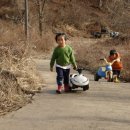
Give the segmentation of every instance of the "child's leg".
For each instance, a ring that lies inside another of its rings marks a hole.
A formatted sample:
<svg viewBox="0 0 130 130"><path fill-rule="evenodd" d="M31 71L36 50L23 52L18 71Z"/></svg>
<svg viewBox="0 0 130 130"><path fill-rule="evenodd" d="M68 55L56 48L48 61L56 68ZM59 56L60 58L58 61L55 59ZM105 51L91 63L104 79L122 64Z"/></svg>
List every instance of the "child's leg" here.
<svg viewBox="0 0 130 130"><path fill-rule="evenodd" d="M106 71L106 80L107 78L110 82L113 78L113 71Z"/></svg>
<svg viewBox="0 0 130 130"><path fill-rule="evenodd" d="M116 75L119 79L120 75L120 70L113 70L113 75Z"/></svg>
<svg viewBox="0 0 130 130"><path fill-rule="evenodd" d="M113 76L114 82L121 82L119 81L120 75L120 70L113 70Z"/></svg>
<svg viewBox="0 0 130 130"><path fill-rule="evenodd" d="M117 70L117 77L120 78L120 70Z"/></svg>
<svg viewBox="0 0 130 130"><path fill-rule="evenodd" d="M106 71L105 73L105 77L107 80L108 76L108 71Z"/></svg>
<svg viewBox="0 0 130 130"><path fill-rule="evenodd" d="M113 71L110 71L110 73L111 83L113 80Z"/></svg>
<svg viewBox="0 0 130 130"><path fill-rule="evenodd" d="M63 74L63 69L58 67L56 67L57 77L57 79L58 91L61 91L62 87Z"/></svg>
<svg viewBox="0 0 130 130"><path fill-rule="evenodd" d="M69 91L69 79L70 69L64 69L63 73L64 77L64 89L65 91Z"/></svg>

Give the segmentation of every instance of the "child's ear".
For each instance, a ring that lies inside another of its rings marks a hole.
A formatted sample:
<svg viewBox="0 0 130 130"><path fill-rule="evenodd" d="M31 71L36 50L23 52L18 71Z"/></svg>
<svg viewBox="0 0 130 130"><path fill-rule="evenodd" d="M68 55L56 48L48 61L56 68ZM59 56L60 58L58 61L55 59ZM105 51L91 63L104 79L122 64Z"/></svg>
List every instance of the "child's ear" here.
<svg viewBox="0 0 130 130"><path fill-rule="evenodd" d="M64 36L65 41L69 40L68 39L67 35L65 33Z"/></svg>
<svg viewBox="0 0 130 130"><path fill-rule="evenodd" d="M65 35L65 41L67 41L67 37Z"/></svg>

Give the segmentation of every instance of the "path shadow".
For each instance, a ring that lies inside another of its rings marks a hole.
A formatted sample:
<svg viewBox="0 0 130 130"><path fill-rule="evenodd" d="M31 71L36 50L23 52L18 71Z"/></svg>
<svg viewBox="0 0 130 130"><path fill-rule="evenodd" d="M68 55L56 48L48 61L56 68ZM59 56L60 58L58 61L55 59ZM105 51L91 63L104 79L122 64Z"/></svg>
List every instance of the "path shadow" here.
<svg viewBox="0 0 130 130"><path fill-rule="evenodd" d="M66 92L62 91L62 94L81 94L85 92L86 91L80 90L71 90L70 92ZM55 95L56 94L57 96L56 90L47 90L47 93L50 94Z"/></svg>

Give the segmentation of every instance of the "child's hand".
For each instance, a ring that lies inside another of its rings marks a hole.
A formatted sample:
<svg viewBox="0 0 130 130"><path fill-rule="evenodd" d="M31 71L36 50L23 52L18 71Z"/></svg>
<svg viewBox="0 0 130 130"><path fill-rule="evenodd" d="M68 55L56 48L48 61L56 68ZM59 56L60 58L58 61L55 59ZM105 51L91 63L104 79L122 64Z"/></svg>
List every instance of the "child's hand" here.
<svg viewBox="0 0 130 130"><path fill-rule="evenodd" d="M116 61L119 62L120 62L120 58L117 58Z"/></svg>
<svg viewBox="0 0 130 130"><path fill-rule="evenodd" d="M77 70L77 65L75 65L73 69L76 70Z"/></svg>
<svg viewBox="0 0 130 130"><path fill-rule="evenodd" d="M53 72L53 68L51 67L50 66L50 71Z"/></svg>

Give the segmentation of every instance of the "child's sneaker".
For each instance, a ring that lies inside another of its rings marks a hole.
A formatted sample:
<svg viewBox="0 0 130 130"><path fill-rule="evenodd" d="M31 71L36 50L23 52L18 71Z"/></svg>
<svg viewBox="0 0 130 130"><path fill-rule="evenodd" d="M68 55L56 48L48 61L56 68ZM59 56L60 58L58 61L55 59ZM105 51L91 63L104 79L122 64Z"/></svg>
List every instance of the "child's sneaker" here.
<svg viewBox="0 0 130 130"><path fill-rule="evenodd" d="M116 83L120 83L120 80L116 77L113 81Z"/></svg>
<svg viewBox="0 0 130 130"><path fill-rule="evenodd" d="M57 94L61 94L61 91L57 90L56 91Z"/></svg>
<svg viewBox="0 0 130 130"><path fill-rule="evenodd" d="M107 80L110 78L106 77L104 78Z"/></svg>
<svg viewBox="0 0 130 130"><path fill-rule="evenodd" d="M64 92L70 92L69 85L64 85Z"/></svg>
<svg viewBox="0 0 130 130"><path fill-rule="evenodd" d="M63 87L59 85L58 87L58 91L57 89L56 92L57 94L61 94L62 88Z"/></svg>

